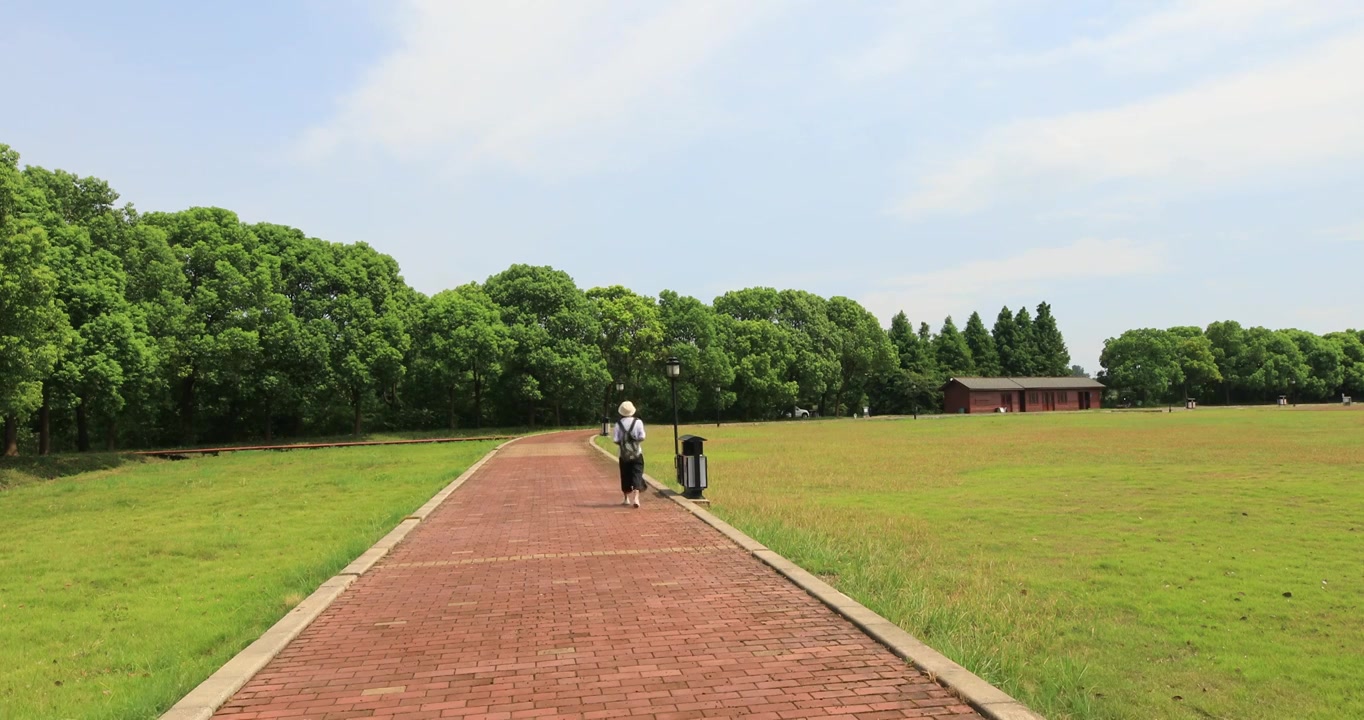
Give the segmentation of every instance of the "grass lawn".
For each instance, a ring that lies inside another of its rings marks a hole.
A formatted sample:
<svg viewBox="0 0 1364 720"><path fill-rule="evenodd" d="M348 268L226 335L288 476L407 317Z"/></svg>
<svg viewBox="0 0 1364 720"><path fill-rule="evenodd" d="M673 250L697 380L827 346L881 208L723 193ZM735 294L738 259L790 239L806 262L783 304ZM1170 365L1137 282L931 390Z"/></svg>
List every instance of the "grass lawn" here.
<svg viewBox="0 0 1364 720"><path fill-rule="evenodd" d="M1364 410L1303 407L1161 413L1076 413L686 427L709 439L712 511L1051 718L1364 718ZM671 478L671 429L655 423L647 450L650 475Z"/></svg>
<svg viewBox="0 0 1364 720"><path fill-rule="evenodd" d="M0 473L8 472L15 487L0 491L0 718L153 719L182 696L496 444L490 441L452 444L227 454L178 462L152 461L126 463L117 456L61 456L43 467L21 460L0 462ZM54 480L34 481L35 471L62 476Z"/></svg>

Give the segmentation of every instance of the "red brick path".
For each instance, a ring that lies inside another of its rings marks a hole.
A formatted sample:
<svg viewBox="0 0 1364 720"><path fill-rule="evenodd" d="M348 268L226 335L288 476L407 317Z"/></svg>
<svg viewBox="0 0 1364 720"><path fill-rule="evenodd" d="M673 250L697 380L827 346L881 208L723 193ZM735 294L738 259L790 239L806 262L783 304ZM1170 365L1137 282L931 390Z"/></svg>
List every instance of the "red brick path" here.
<svg viewBox="0 0 1364 720"><path fill-rule="evenodd" d="M638 510L621 506L615 465L586 446L583 432L526 438L499 452L371 571L362 577L215 715L218 719L311 718L657 718L745 717L755 719L816 718L979 717L973 710L708 526L664 498L649 493Z"/></svg>

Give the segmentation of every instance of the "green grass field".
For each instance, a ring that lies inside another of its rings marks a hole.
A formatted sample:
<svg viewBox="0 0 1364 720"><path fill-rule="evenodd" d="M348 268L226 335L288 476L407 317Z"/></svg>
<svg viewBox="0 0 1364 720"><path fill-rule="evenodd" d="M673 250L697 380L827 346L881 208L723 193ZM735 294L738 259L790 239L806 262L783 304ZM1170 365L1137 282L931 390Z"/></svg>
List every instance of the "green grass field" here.
<svg viewBox="0 0 1364 720"><path fill-rule="evenodd" d="M494 441L451 444L228 454L178 462L127 462L120 456L61 456L43 461L4 460L0 466L14 487L0 492L0 717L6 719L132 719L155 718L492 447Z"/></svg>
<svg viewBox="0 0 1364 720"><path fill-rule="evenodd" d="M1051 718L1364 718L1364 410L1303 407L1161 413L1100 413L810 422L683 428L709 438L712 511ZM646 449L650 474L662 480L671 476L671 429L655 423Z"/></svg>

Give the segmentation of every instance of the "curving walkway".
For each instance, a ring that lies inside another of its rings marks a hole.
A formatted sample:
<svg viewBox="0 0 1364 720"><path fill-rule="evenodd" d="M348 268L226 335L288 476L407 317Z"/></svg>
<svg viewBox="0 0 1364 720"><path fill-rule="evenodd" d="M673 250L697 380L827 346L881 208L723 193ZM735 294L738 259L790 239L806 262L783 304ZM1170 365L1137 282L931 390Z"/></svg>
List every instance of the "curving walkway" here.
<svg viewBox="0 0 1364 720"><path fill-rule="evenodd" d="M981 717L967 705L706 524L663 497L649 493L639 510L620 506L615 465L585 445L585 432L528 437L499 451L371 570L359 578L295 640L216 712L219 720L382 718L658 718L740 717L763 720L812 717L857 718Z"/></svg>

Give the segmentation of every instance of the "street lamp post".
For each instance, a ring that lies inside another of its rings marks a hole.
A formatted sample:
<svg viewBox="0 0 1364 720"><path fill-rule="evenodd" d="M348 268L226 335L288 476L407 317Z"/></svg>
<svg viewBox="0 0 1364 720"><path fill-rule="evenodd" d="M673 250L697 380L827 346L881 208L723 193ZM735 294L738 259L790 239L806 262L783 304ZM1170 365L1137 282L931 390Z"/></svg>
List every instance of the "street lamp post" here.
<svg viewBox="0 0 1364 720"><path fill-rule="evenodd" d="M678 413L676 387L676 382L680 374L680 360L674 356L667 359L666 364L666 373L670 382L673 408L674 452L674 463L679 485L682 481L681 473L682 469L678 437Z"/></svg>
<svg viewBox="0 0 1364 720"><path fill-rule="evenodd" d="M715 386L715 399L717 415L717 419L716 422L718 428L721 424L721 415L722 411L721 400L721 390L720 386Z"/></svg>
<svg viewBox="0 0 1364 720"><path fill-rule="evenodd" d="M1293 407L1296 407L1296 398L1295 389L1296 381L1294 378L1290 378L1289 382L1290 386L1290 401Z"/></svg>
<svg viewBox="0 0 1364 720"><path fill-rule="evenodd" d="M680 375L680 361L675 357L669 357L666 362L666 372L671 385L671 390L674 420L673 424L674 432L674 436L675 456L679 455L678 442L678 413L676 389L676 382Z"/></svg>
<svg viewBox="0 0 1364 720"><path fill-rule="evenodd" d="M601 435L604 436L610 434L610 429L609 388L608 395L604 408L604 413L602 417L602 426ZM617 393L617 400L621 400L620 395L624 388L624 384L623 380L618 379L613 381L615 389Z"/></svg>

